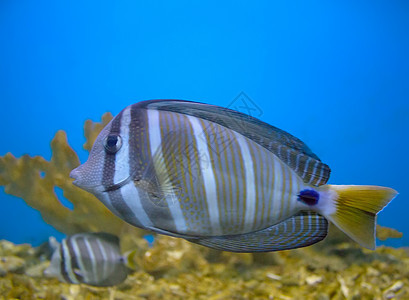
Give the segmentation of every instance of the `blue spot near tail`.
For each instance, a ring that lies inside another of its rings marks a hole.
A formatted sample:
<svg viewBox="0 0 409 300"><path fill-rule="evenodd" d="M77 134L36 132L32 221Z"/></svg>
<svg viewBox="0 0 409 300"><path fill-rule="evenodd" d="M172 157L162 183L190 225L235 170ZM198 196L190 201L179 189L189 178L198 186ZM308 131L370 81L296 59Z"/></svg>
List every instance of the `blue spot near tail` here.
<svg viewBox="0 0 409 300"><path fill-rule="evenodd" d="M142 237L148 242L150 248L151 247L153 246L153 243L155 239L153 235L146 235Z"/></svg>
<svg viewBox="0 0 409 300"><path fill-rule="evenodd" d="M300 192L298 196L298 200L308 205L312 206L317 204L319 200L319 194L317 191L310 189L305 189Z"/></svg>

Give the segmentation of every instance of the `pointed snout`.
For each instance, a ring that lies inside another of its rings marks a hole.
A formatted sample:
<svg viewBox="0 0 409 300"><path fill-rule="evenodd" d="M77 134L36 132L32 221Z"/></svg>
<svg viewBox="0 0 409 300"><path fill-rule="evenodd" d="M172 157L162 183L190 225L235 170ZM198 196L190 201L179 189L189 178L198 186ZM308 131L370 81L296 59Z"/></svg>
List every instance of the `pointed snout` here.
<svg viewBox="0 0 409 300"><path fill-rule="evenodd" d="M73 180L74 178L73 184L78 187L90 192L94 192L101 184L101 183L98 176L95 175L98 173L94 173L92 168L90 168L90 166L87 162L74 169L70 172L70 176Z"/></svg>
<svg viewBox="0 0 409 300"><path fill-rule="evenodd" d="M103 165L92 163L94 162L89 160L76 168L71 171L69 176L74 179L73 184L78 187L91 193L95 194L100 192L105 189L102 179Z"/></svg>

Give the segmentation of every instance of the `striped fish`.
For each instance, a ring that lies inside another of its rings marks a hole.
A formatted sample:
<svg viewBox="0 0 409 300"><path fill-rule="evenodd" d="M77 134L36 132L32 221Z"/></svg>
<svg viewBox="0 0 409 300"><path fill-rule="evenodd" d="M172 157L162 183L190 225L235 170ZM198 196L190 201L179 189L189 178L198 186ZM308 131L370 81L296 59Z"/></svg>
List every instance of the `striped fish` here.
<svg viewBox="0 0 409 300"><path fill-rule="evenodd" d="M117 237L106 233L82 233L73 235L65 239L59 244L54 241L54 251L52 256L50 265L45 271L45 276L57 277L60 281L64 282L77 284L82 283L95 286L109 286L116 285L124 281L128 275L128 270L124 263L124 260L120 253L119 246L119 241Z"/></svg>
<svg viewBox="0 0 409 300"><path fill-rule="evenodd" d="M397 194L393 189L371 186L342 186L326 185L330 175L330 168L325 164L301 141L290 134L250 116L222 107L180 100L152 100L134 104L124 109L101 131L90 153L88 161L71 172L74 184L96 195L112 212L132 225L159 233L182 238L216 249L239 252L261 252L297 248L313 244L326 237L329 220L364 247L375 248L375 215Z"/></svg>

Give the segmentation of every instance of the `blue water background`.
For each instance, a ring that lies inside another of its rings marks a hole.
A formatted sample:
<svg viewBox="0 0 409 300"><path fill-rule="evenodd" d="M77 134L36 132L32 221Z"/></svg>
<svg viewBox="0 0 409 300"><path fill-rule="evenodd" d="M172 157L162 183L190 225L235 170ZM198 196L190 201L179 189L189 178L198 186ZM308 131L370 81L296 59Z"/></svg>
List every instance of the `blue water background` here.
<svg viewBox="0 0 409 300"><path fill-rule="evenodd" d="M116 114L127 105L144 99L165 98L187 99L226 106L243 91L261 110L260 118L299 137L332 169L330 183L345 184L369 184L391 186L401 193L379 216L378 223L404 231L404 239L386 242L394 246L409 245L408 199L409 93L409 1L404 1L124 1L24 1L2 0L0 4L0 117L1 123L0 156L10 152L19 157L25 153L51 158L49 143L58 129L66 130L70 144L79 154L83 163L88 155L83 149L83 122L89 118L98 121L105 111ZM26 205L23 200L7 195L0 187L0 239L37 244L58 233L42 221L40 214Z"/></svg>

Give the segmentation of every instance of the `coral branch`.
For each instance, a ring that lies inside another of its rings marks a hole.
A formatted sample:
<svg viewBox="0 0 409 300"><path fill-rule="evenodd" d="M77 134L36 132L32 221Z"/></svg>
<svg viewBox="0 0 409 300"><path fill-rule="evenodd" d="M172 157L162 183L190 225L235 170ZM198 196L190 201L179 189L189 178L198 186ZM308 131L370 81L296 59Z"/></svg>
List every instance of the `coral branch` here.
<svg viewBox="0 0 409 300"><path fill-rule="evenodd" d="M6 193L22 198L27 204L40 212L44 220L58 230L67 234L73 234L78 232L97 231L102 231L120 235L126 226L128 232L132 231L141 234L141 230L132 227L114 215L98 200L91 194L73 185L69 175L70 171L79 165L79 158L73 149L69 146L65 132L59 130L51 142L52 158L48 161L39 156L32 157L25 155L20 158L14 157L11 153L7 153L4 157L0 157L0 185L4 185ZM106 113L102 118L102 122L97 123L87 120L84 130L87 140L83 148L90 150L92 145L101 129L112 119L112 114ZM63 191L63 196L73 204L73 211L63 205L53 189L59 186Z"/></svg>

